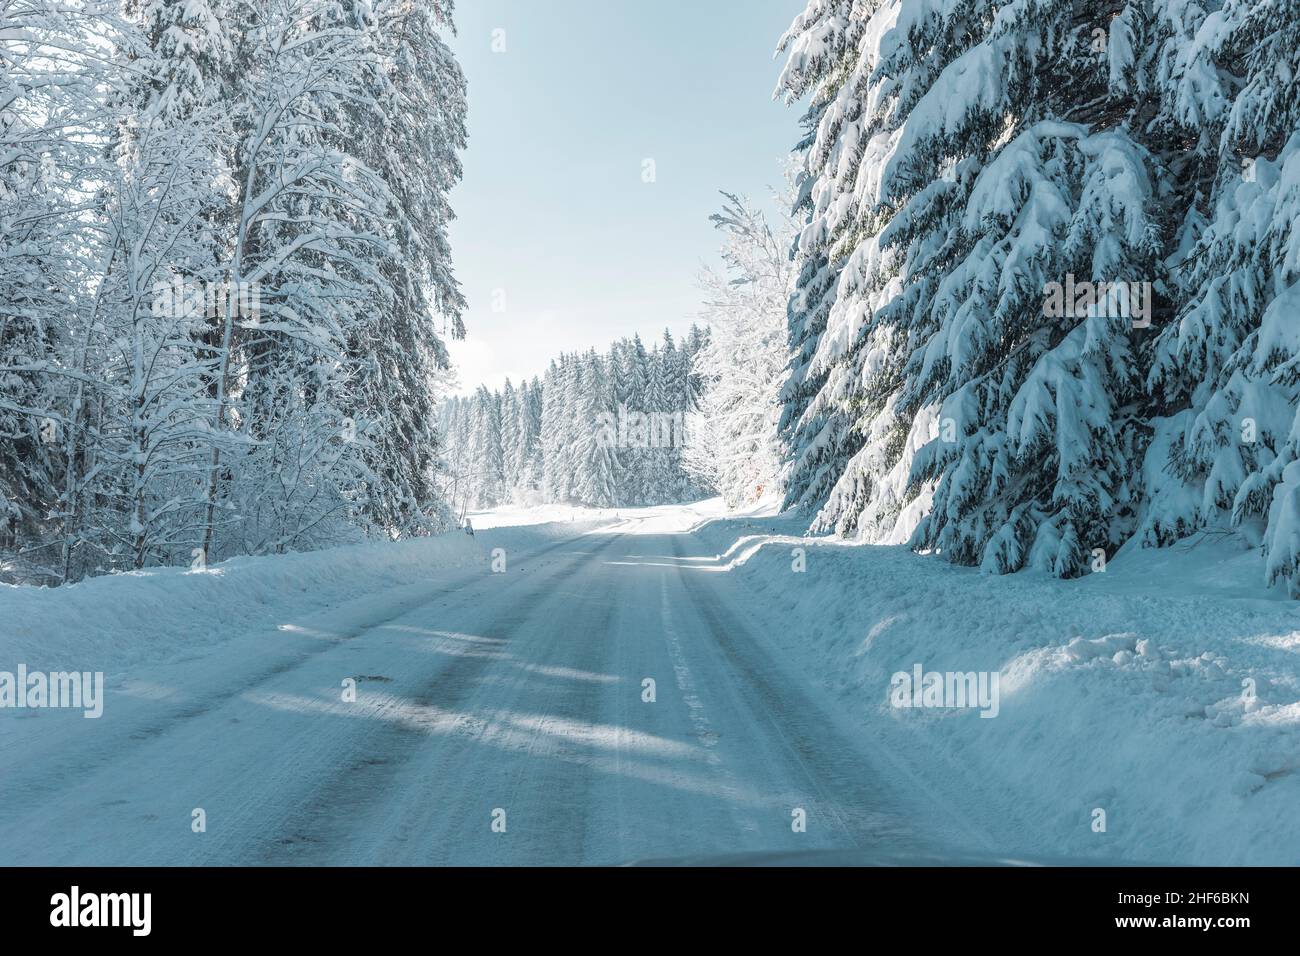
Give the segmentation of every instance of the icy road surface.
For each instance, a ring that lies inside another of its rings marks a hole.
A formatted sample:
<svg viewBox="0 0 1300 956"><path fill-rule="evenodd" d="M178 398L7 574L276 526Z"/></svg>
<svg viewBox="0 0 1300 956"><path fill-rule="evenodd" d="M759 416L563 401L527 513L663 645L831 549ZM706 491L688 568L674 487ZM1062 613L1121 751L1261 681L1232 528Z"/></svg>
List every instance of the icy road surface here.
<svg viewBox="0 0 1300 956"><path fill-rule="evenodd" d="M768 649L770 627L688 528L692 514L678 509L679 527L626 518L592 533L527 540L518 529L479 530L475 545L490 553L496 535L506 547L504 574L481 562L338 604L322 593L320 613L283 621L173 662L134 669L111 681L101 720L66 711L7 712L1 740L10 752L0 776L0 841L5 864L599 864L762 851L858 850L895 854L930 852L935 845L988 845L965 821L935 812L921 825L916 793L905 799L884 783L900 777L869 739L824 710L816 692ZM345 699L347 678L356 680L356 701Z"/></svg>

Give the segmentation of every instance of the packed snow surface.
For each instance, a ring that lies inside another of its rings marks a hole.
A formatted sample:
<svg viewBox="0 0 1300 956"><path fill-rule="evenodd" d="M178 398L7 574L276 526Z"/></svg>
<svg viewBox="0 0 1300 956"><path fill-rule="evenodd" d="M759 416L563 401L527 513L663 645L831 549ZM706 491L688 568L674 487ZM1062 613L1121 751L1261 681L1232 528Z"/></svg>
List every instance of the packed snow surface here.
<svg viewBox="0 0 1300 956"><path fill-rule="evenodd" d="M812 860L822 850L841 861L1069 860L1220 864L1300 864L1300 631L1294 602L1258 586L1260 556L1229 537L1196 538L1174 549L1121 552L1103 573L1068 582L1033 573L996 577L902 549L809 537L770 504L728 516L717 500L683 506L604 510L551 506L470 515L477 533L228 562L198 573L179 569L103 577L62 589L0 588L0 669L105 671L108 691L100 720L72 710L0 708L0 839L8 863L613 863L650 860ZM893 678L922 671L998 674L1000 699L992 720L975 708L894 707Z"/></svg>

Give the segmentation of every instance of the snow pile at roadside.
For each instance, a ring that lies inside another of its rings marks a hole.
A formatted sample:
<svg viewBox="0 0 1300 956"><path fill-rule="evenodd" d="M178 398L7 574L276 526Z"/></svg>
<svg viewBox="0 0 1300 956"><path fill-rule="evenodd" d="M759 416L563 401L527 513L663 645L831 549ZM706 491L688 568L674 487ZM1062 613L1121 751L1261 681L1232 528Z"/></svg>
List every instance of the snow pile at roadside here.
<svg viewBox="0 0 1300 956"><path fill-rule="evenodd" d="M111 675L139 663L158 663L184 657L249 632L274 629L289 619L326 620L350 616L339 609L382 593L381 605L419 600L429 584L460 568L466 572L486 566L493 546L524 552L604 526L602 520L588 520L507 529L471 536L458 532L400 542L376 542L303 553L234 558L201 571L171 567L97 577L58 589L0 584L0 671L25 663L31 669L101 671Z"/></svg>
<svg viewBox="0 0 1300 956"><path fill-rule="evenodd" d="M687 504L609 508L595 508L582 505L556 504L525 506L503 506L484 511L470 513L469 520L476 530L504 527L532 527L552 522L555 534L573 534L597 529L612 533L648 534L686 532L710 520L725 516L727 512L722 499L717 497ZM771 509L776 502L769 502L764 505Z"/></svg>
<svg viewBox="0 0 1300 956"><path fill-rule="evenodd" d="M976 820L1005 847L1047 855L1201 864L1300 864L1300 617L1296 603L1260 587L1259 556L1235 539L1195 539L1162 551L1126 549L1102 573L1071 582L1028 572L999 578L894 547L861 546L798 536L798 519L749 517L714 522L699 533L719 553L716 562L761 599L761 631L834 697L841 710L912 770L937 797ZM996 718L981 718L977 708L901 708L890 705L891 680L918 665L926 672L998 673L1000 699ZM802 547L806 571L794 571Z"/></svg>
<svg viewBox="0 0 1300 956"><path fill-rule="evenodd" d="M599 526L615 517L617 509L598 509L580 505L558 504L539 505L505 505L483 511L470 512L467 517L475 531L504 527L529 527L553 523L566 530L576 523L588 527Z"/></svg>

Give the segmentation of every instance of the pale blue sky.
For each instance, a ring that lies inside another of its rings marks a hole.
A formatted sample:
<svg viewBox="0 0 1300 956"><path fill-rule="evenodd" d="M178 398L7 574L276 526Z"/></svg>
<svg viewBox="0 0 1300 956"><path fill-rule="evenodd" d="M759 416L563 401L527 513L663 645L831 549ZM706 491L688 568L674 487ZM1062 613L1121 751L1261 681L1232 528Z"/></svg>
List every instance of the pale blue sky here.
<svg viewBox="0 0 1300 956"><path fill-rule="evenodd" d="M558 352L604 346L614 338L638 332L645 337L687 329L701 308L697 280L702 264L716 264L719 236L707 218L720 205L719 188L764 200L781 181L782 164L798 138L801 106L788 107L771 97L781 66L772 55L780 35L805 4L798 0L458 0L455 15L458 32L452 43L469 82L469 147L464 155L465 179L451 194L457 220L450 231L455 268L469 302L467 341L450 344L462 391L538 374ZM644 160L654 160L656 182L642 182ZM503 31L505 52L492 51L496 30Z"/></svg>

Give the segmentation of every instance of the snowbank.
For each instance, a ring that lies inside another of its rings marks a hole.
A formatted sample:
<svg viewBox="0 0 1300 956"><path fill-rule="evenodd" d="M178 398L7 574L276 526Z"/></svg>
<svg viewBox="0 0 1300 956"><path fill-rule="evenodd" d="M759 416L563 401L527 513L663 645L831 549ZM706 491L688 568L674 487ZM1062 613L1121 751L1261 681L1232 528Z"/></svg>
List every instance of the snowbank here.
<svg viewBox="0 0 1300 956"><path fill-rule="evenodd" d="M745 517L716 521L699 532L745 590L758 629L834 698L842 712L903 762L945 805L957 808L999 839L1000 848L1039 854L1197 864L1296 864L1300 862L1300 622L1295 602L1260 587L1260 556L1235 538L1197 538L1163 551L1127 549L1102 574L1065 582L1031 572L998 578L901 549L800 537L798 519ZM890 706L891 677L919 665L933 672L996 672L1001 680L997 719L982 719L975 708L921 709ZM805 548L805 571L797 573L795 548ZM1103 810L1106 831L1094 830Z"/></svg>
<svg viewBox="0 0 1300 956"><path fill-rule="evenodd" d="M563 534L566 528L587 530L600 529L616 533L648 534L686 532L706 522L726 515L727 511L721 498L716 497L689 504L614 508L594 508L581 505L553 504L534 506L504 506L485 511L470 513L469 518L474 529L509 527L533 527L540 524L553 523L552 534ZM765 506L771 511L775 502L767 502Z"/></svg>
<svg viewBox="0 0 1300 956"><path fill-rule="evenodd" d="M377 542L302 553L231 559L200 572L182 568L160 568L93 578L62 588L0 585L0 668L24 662L30 669L100 671L113 675L139 664L166 663L242 635L279 628L287 621L353 621L360 627L371 613L419 600L437 572L482 568L494 547L526 551L600 527L606 523L587 515L584 520L467 535L459 532L400 542ZM331 598L323 608L322 594Z"/></svg>

